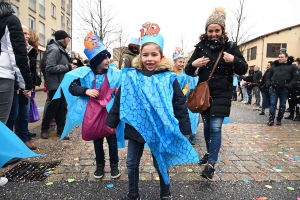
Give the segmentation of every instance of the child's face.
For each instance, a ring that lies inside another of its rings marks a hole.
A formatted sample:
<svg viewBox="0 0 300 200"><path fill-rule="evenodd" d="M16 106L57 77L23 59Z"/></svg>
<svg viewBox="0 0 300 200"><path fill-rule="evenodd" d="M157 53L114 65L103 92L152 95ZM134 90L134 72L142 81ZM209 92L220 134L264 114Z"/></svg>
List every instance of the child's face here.
<svg viewBox="0 0 300 200"><path fill-rule="evenodd" d="M97 67L97 69L108 69L108 66L110 62L110 58L108 57L106 57Z"/></svg>
<svg viewBox="0 0 300 200"><path fill-rule="evenodd" d="M154 44L151 44L144 46L141 52L141 58L143 66L148 70L151 71L155 70L157 66L161 61L162 60L162 56L159 50L159 49L158 45Z"/></svg>
<svg viewBox="0 0 300 200"><path fill-rule="evenodd" d="M174 67L178 70L183 70L185 63L184 58L180 58L176 59L174 63Z"/></svg>

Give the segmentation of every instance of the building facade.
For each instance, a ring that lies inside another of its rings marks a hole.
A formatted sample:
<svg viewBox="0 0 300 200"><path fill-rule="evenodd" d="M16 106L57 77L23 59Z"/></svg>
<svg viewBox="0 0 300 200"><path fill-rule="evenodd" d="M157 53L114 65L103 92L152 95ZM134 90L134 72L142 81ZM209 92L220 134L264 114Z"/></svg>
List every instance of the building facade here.
<svg viewBox="0 0 300 200"><path fill-rule="evenodd" d="M292 26L257 37L243 44L239 45L241 51L249 66L254 66L256 65L261 67L263 73L266 68L266 64L267 66L268 61L272 61L277 60L281 48L285 48L289 56L293 56L296 58L300 58L300 24Z"/></svg>
<svg viewBox="0 0 300 200"><path fill-rule="evenodd" d="M52 1L44 0L6 0L6 2L10 2L14 6L17 16L20 20L22 24L26 26L31 30L35 31L39 34L40 42L39 48L40 52L38 58L38 62L43 56L43 54L46 48L47 39L51 37L54 32L58 30L65 30L72 38L72 0L50 0ZM72 46L72 40L67 48L68 52L71 52Z"/></svg>

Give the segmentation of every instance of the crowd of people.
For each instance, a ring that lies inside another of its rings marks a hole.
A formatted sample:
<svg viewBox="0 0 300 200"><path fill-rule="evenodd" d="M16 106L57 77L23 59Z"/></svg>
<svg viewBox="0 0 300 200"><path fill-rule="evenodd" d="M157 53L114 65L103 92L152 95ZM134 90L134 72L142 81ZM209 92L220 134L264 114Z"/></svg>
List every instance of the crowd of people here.
<svg viewBox="0 0 300 200"><path fill-rule="evenodd" d="M206 22L204 32L200 36L190 60L186 63L183 50L176 46L172 60L164 56L164 39L158 24L148 22L142 25L140 38L132 38L118 65L120 69L110 62L111 55L96 33L88 32L84 39L84 52L88 59L83 61L79 53L66 51L71 38L64 30L57 30L52 37L48 39L45 53L40 63L40 69L43 73L47 94L41 126L41 139L50 138L49 130L51 123L56 122L56 136L64 140L69 140L68 135L74 127L82 124L82 139L93 142L96 158L95 178L103 178L105 166L105 155L103 144L105 138L108 144L111 178L115 179L121 176L119 169L118 144L128 139L128 149L126 165L128 172L128 194L123 200L140 199L139 188L139 167L145 144L149 146L153 157L153 161L160 178L160 199L171 199L169 172L169 167L185 163L195 163L206 166L200 175L208 180L213 178L222 140L222 126L225 117L229 117L232 100L237 100L236 88L238 84L242 103L252 104L252 93L254 93L256 106L261 106L260 95L263 97L260 114L264 116L266 107L270 109L268 126L274 125L277 100L280 100L276 124L281 125L287 99L289 104L290 119L299 120L298 96L300 84L298 67L300 59L296 59L296 65L286 52L281 52L277 60L269 63L266 71L263 76L258 65L248 71L248 65L236 44L230 41L225 29L226 14L224 9L216 7ZM21 24L9 3L0 3L1 46L0 67L1 72L0 79L0 121L8 126L32 151L37 148L29 139L37 135L28 131L28 115L30 111L30 99L35 90L35 86L41 85L41 80L36 71L39 39L37 34ZM193 113L187 106L186 101L191 91L201 83L209 82L210 98L210 108L200 113ZM201 159L193 147L200 116L203 122L206 150ZM0 185L4 185L8 180L1 176Z"/></svg>
<svg viewBox="0 0 300 200"><path fill-rule="evenodd" d="M264 73L263 75L258 66L250 67L249 73L238 77L239 83L239 90L241 98L239 101L248 105L253 105L258 107L259 115L265 115L265 111L269 108L269 119L267 125L272 126L276 123L276 125L282 125L282 118L300 122L299 109L300 100L299 95L300 90L300 58L294 59L294 57L287 54L286 49L282 49L278 56L278 60L268 62ZM252 95L255 95L255 102L252 104ZM288 116L284 117L284 112L289 112ZM276 113L275 113L278 108L278 114L275 120ZM288 103L289 108L285 109ZM262 96L262 102L260 101ZM233 100L237 100L235 97ZM279 99L279 106L278 104Z"/></svg>

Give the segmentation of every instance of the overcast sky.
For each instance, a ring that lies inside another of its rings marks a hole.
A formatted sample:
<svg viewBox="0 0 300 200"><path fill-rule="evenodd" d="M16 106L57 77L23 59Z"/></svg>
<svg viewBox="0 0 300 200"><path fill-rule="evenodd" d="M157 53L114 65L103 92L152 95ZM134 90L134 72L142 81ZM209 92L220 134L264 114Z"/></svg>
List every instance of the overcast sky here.
<svg viewBox="0 0 300 200"><path fill-rule="evenodd" d="M120 25L129 37L138 37L140 33L139 31L143 23L148 22L157 23L161 29L161 33L164 37L165 43L163 53L170 58L176 46L181 46L180 39L183 34L184 41L184 50L186 54L194 49L194 45L198 42L199 35L205 31L205 23L212 10L216 7L223 7L227 12L226 30L230 31L230 18L232 18L232 12L229 10L235 11L239 5L239 0L212 0L208 1L192 0L174 0L170 1L164 0L153 0L149 1L133 0L102 0L102 5L107 11L109 6L112 13L116 15L114 23ZM300 0L246 0L245 7L245 15L246 19L243 25L245 30L251 28L251 36L252 38L293 25L300 24ZM74 11L73 14L73 51L80 52L83 56L83 38L80 34L79 20L76 16L76 12L85 12L80 5L85 1L73 0Z"/></svg>

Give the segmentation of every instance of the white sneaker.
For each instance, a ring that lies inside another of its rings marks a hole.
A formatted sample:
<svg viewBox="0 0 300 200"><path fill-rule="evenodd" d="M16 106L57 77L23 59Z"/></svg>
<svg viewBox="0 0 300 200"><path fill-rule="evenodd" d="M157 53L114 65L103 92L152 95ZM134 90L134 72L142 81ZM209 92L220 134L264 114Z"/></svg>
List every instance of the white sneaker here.
<svg viewBox="0 0 300 200"><path fill-rule="evenodd" d="M0 177L0 186L4 186L8 181L8 179L4 177Z"/></svg>

